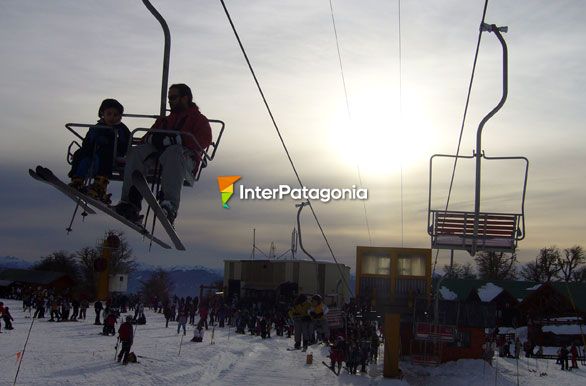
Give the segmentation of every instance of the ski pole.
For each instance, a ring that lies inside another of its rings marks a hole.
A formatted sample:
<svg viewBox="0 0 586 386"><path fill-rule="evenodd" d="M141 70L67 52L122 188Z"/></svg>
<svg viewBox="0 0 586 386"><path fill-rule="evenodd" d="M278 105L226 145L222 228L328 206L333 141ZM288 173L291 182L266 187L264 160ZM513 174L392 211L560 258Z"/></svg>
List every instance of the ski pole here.
<svg viewBox="0 0 586 386"><path fill-rule="evenodd" d="M179 348L178 356L180 356L182 345L183 336L185 335L181 335L180 343Z"/></svg>
<svg viewBox="0 0 586 386"><path fill-rule="evenodd" d="M115 358L114 358L116 361L118 353L118 348L120 340L119 336L117 339L117 341L115 347Z"/></svg>

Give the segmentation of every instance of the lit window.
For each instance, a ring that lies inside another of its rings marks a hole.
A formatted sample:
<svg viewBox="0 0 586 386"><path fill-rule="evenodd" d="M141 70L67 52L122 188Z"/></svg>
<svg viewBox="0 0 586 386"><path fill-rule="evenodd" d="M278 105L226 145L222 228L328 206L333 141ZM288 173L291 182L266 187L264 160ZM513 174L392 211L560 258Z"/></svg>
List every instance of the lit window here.
<svg viewBox="0 0 586 386"><path fill-rule="evenodd" d="M390 264L391 260L390 257L382 256L364 256L362 259L362 273L366 274L385 275L390 275Z"/></svg>
<svg viewBox="0 0 586 386"><path fill-rule="evenodd" d="M425 276L425 257L412 255L410 256L400 256L398 260L399 270L399 275L404 276Z"/></svg>

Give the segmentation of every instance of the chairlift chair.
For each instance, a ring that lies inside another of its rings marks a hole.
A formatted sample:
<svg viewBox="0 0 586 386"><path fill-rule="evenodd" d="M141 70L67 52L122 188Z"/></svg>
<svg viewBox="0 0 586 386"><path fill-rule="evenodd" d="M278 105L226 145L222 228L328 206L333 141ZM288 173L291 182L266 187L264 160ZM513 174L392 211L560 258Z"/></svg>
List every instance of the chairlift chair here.
<svg viewBox="0 0 586 386"><path fill-rule="evenodd" d="M159 115L129 114L123 114L124 117L133 118L148 118L155 119L166 116L166 111L170 50L170 32L167 23L157 10L153 7L149 0L142 0L144 5L159 22L163 30L164 36L164 50L160 105ZM186 176L183 186L193 186L195 181L199 180L202 171L214 157L222 136L225 126L224 122L219 120L208 120L212 128L219 126L219 132L217 136L206 149L202 149L193 135L189 133L180 133L179 131L165 130L164 133L172 133L191 136L194 141L201 151L201 154L195 168L190 175ZM79 140L83 141L83 136L78 133L74 128L88 128L92 126L100 128L114 131L115 141L113 163L113 171L111 180L118 181L122 181L125 162L124 158L116 157L117 151L117 132L107 126L91 124L67 123L66 128L76 136ZM141 137L137 136L137 133L155 132L163 130L154 130L146 128L137 128L131 132L131 138L129 142L129 148L141 143ZM77 147L81 147L80 143L75 140L73 140L68 147L67 156L67 163L72 164L73 151ZM159 182L155 170L149 170L145 176L148 182L153 183Z"/></svg>
<svg viewBox="0 0 586 386"><path fill-rule="evenodd" d="M431 247L435 249L466 250L473 256L478 252L501 252L514 253L518 242L525 237L525 219L524 206L529 162L527 158L522 156L492 157L487 157L481 147L482 131L485 124L504 104L507 98L508 80L508 56L506 43L501 33L507 31L507 27L498 27L493 24L482 23L481 32L494 32L502 46L503 56L503 94L498 104L482 119L477 130L476 151L470 156L435 154L430 159L428 214L427 230L431 238ZM454 158L456 163L459 158L468 159L475 158L475 178L474 211L459 211L444 209L432 209L432 175L434 159L442 157ZM525 166L521 204L520 211L515 213L506 212L483 212L480 207L481 199L481 162L483 158L487 160L501 161L506 160L518 160L523 162Z"/></svg>

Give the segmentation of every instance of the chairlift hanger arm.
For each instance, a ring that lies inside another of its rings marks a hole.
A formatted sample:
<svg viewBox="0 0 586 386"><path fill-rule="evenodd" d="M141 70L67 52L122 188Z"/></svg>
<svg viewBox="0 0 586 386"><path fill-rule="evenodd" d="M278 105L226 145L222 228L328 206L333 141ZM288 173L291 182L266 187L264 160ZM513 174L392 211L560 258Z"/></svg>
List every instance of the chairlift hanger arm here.
<svg viewBox="0 0 586 386"><path fill-rule="evenodd" d="M484 117L480 123L477 132L476 155L475 201L475 212L473 245L472 246L471 254L475 255L477 248L477 238L479 222L478 216L480 212L481 186L481 160L483 156L481 143L482 139L482 133L485 123L491 118L501 109L507 99L508 89L508 51L506 43L500 31L506 32L509 29L505 27L498 27L494 24L489 25L483 22L481 25L481 31L494 32L502 46L503 58L502 62L503 70L503 90L501 98L498 104Z"/></svg>
<svg viewBox="0 0 586 386"><path fill-rule="evenodd" d="M164 47L163 66L162 77L161 93L160 108L160 117L165 116L166 112L167 95L170 52L171 41L169 28L165 20L162 16L150 2L149 0L142 0L144 4L151 13L160 23L164 33L165 44Z"/></svg>
<svg viewBox="0 0 586 386"><path fill-rule="evenodd" d="M297 214L297 219L298 237L299 245L302 251L309 257L313 260L313 262L317 264L316 260L311 254L306 251L303 245L301 232L300 221L300 215L302 210L304 206L308 206L310 205L309 201L305 201L298 204L294 205L299 208Z"/></svg>

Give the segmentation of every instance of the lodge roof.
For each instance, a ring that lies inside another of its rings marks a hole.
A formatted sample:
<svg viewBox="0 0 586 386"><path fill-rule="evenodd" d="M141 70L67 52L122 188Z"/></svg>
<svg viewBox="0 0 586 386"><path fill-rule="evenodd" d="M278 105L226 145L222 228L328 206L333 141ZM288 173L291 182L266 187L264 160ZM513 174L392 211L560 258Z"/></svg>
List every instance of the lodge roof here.
<svg viewBox="0 0 586 386"><path fill-rule="evenodd" d="M574 303L576 309L586 313L586 283L567 282L551 282L543 284L527 281L498 280L478 279L444 279L440 285L440 289L445 288L457 296L448 300L455 300L464 301L469 300L471 293L478 292L481 288L491 284L501 288L521 303L530 295L535 293L544 285L549 285L558 293Z"/></svg>
<svg viewBox="0 0 586 386"><path fill-rule="evenodd" d="M478 292L478 290L491 284L502 289L520 302L533 292L539 287L539 283L526 281L499 280L479 279L445 279L440 283L440 288L444 287L446 288L457 296L456 298L450 300L458 300L463 301L468 299L472 292Z"/></svg>

